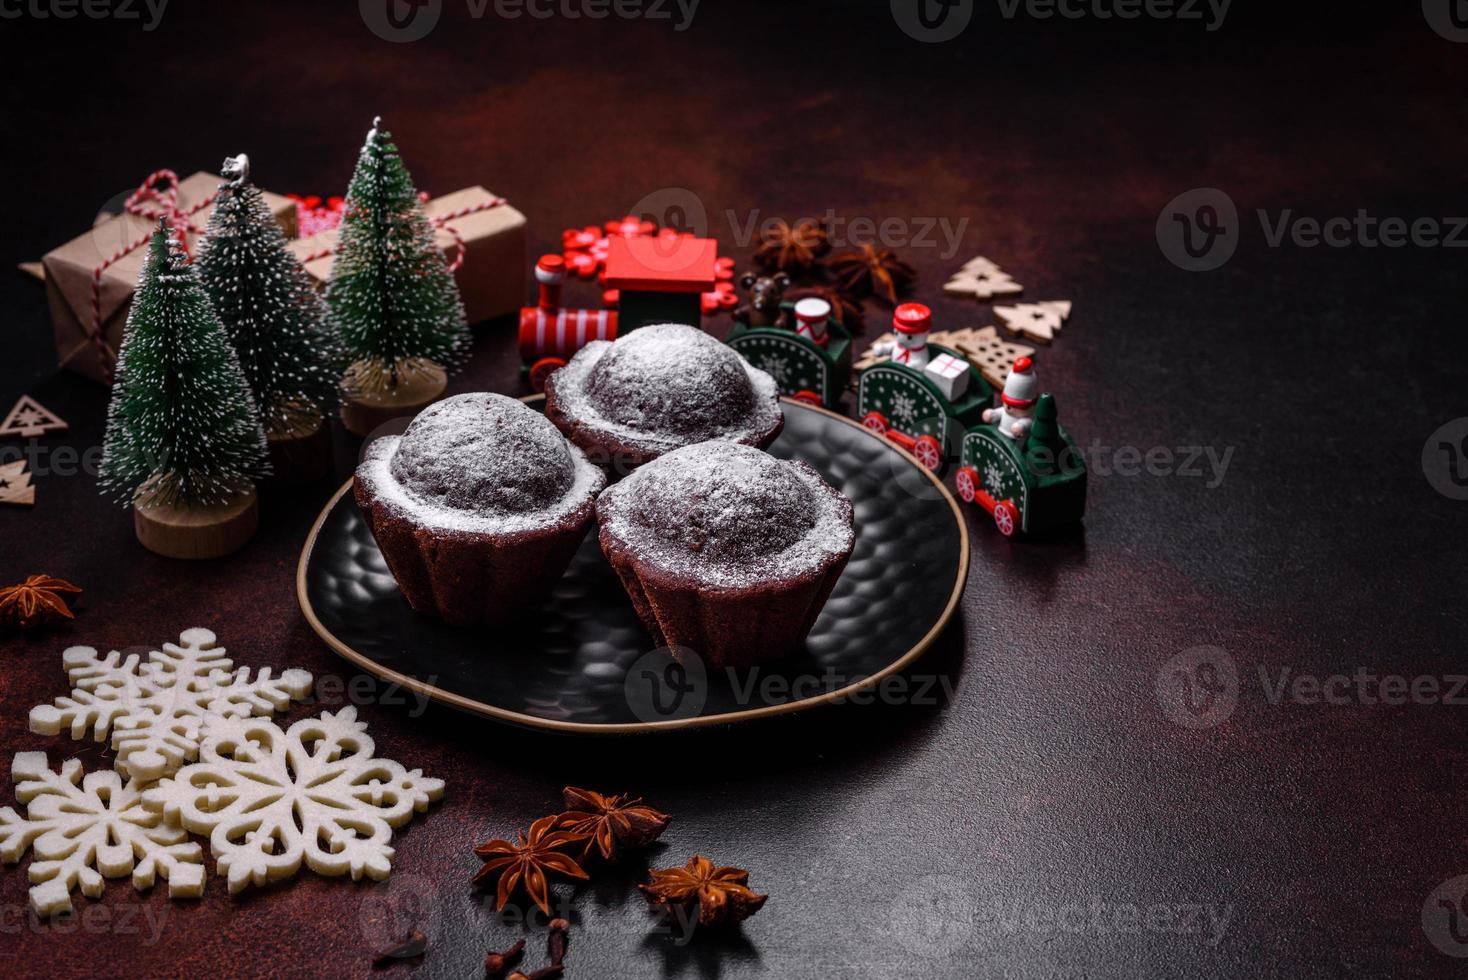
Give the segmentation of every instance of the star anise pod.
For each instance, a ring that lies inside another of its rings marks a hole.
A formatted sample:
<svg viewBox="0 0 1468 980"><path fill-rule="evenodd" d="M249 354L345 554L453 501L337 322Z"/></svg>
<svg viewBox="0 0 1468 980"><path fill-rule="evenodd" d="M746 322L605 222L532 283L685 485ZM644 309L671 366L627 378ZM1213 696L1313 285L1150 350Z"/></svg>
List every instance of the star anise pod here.
<svg viewBox="0 0 1468 980"><path fill-rule="evenodd" d="M475 854L487 861L473 879L475 885L484 884L498 875L496 909L503 908L518 886L523 886L524 891L546 915L550 915L547 873L553 873L584 880L589 876L573 858L558 849L583 842L584 837L573 832L554 830L558 816L549 816L537 820L531 825L527 834L521 834L516 842L499 839L493 839L475 848Z"/></svg>
<svg viewBox="0 0 1468 980"><path fill-rule="evenodd" d="M706 857L695 854L684 867L650 871L652 882L638 886L647 896L652 905L666 909L679 908L689 912L696 904L698 911L698 926L709 927L740 922L758 912L769 896L756 893L747 887L748 871L734 867L717 867Z"/></svg>
<svg viewBox="0 0 1468 980"><path fill-rule="evenodd" d="M558 827L588 839L581 858L588 857L594 844L605 860L616 861L619 848L643 848L658 838L671 820L670 816L624 794L612 796L574 787L566 787L562 792L567 811L558 816Z"/></svg>
<svg viewBox="0 0 1468 980"><path fill-rule="evenodd" d="M0 589L0 626L11 621L23 629L74 618L73 614L62 597L61 593L80 594L83 590L67 581L44 575L31 575L23 583Z"/></svg>
<svg viewBox="0 0 1468 980"><path fill-rule="evenodd" d="M830 250L828 233L820 223L810 220L799 221L793 226L782 219L776 219L771 225L762 230L760 243L754 255L755 262L767 271L782 271L792 273L809 270L818 258Z"/></svg>
<svg viewBox="0 0 1468 980"><path fill-rule="evenodd" d="M860 333L864 328L863 306L860 300L846 294L831 286L825 285L817 285L792 288L785 293L785 299L792 303L811 297L823 299L831 304L832 312L849 332Z"/></svg>
<svg viewBox="0 0 1468 980"><path fill-rule="evenodd" d="M880 249L869 243L854 251L844 252L829 259L826 264L835 279L839 290L857 298L875 295L895 304L899 295L909 289L917 278L916 270L887 249Z"/></svg>

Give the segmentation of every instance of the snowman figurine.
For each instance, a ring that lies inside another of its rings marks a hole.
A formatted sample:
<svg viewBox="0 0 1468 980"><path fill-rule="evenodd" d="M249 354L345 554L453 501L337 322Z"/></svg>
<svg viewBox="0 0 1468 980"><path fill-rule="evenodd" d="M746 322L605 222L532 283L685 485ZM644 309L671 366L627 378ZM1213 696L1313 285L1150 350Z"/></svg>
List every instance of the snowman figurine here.
<svg viewBox="0 0 1468 980"><path fill-rule="evenodd" d="M995 426L1000 433L1018 442L1023 442L1031 432L1033 410L1039 395L1039 386L1030 357L1020 357L1014 363L1005 383L1001 396L1001 407L997 409L984 409L981 420Z"/></svg>
<svg viewBox="0 0 1468 980"><path fill-rule="evenodd" d="M895 340L890 356L892 362L906 365L921 372L930 360L928 340L932 324L931 310L926 305L919 303L906 303L898 306L894 312L893 325Z"/></svg>

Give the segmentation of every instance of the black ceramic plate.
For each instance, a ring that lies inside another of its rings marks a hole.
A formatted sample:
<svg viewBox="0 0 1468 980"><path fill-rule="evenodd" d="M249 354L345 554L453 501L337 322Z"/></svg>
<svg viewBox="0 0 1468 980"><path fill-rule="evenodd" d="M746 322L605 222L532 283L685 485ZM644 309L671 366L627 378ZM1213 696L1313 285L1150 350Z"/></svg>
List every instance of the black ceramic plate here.
<svg viewBox="0 0 1468 980"><path fill-rule="evenodd" d="M786 429L769 451L777 457L805 460L852 500L855 513L856 549L800 656L748 671L704 670L696 659L680 664L653 646L591 532L554 592L511 630L454 628L413 612L402 598L353 500L348 482L327 505L306 542L298 567L297 595L309 623L340 655L379 677L469 711L527 726L578 732L626 732L733 722L813 707L869 687L920 656L952 616L966 580L969 550L965 525L954 499L914 458L842 416L786 401Z"/></svg>

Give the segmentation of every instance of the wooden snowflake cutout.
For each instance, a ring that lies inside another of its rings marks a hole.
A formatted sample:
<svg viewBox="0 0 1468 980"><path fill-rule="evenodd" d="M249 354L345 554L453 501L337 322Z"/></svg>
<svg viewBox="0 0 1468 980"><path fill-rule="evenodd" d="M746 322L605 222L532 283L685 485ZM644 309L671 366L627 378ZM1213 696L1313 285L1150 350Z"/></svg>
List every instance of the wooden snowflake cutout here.
<svg viewBox="0 0 1468 980"><path fill-rule="evenodd" d="M286 731L267 718L223 718L212 720L197 761L143 794L146 806L192 832L208 835L219 873L226 876L230 893L296 875L303 863L319 875L383 880L390 873L393 859L392 832L443 795L443 781L374 756L374 744L350 705L337 712L298 721Z"/></svg>
<svg viewBox="0 0 1468 980"><path fill-rule="evenodd" d="M973 297L983 301L997 297L1019 295L1024 288L993 262L983 257L977 257L964 264L945 285L943 290L946 295L953 297Z"/></svg>
<svg viewBox="0 0 1468 980"><path fill-rule="evenodd" d="M43 917L72 912L71 894L77 887L90 899L101 896L105 879L131 875L134 886L140 890L151 888L159 874L168 881L170 898L194 898L203 894L204 874L201 848L179 827L167 825L160 815L143 807L141 786L136 779L124 784L117 772L105 770L84 774L79 760L65 761L59 773L50 769L43 752L21 752L13 758L12 773L17 801L28 805L24 818L9 806L0 810L0 859L15 864L28 848L32 849L30 902L36 914Z"/></svg>
<svg viewBox="0 0 1468 980"><path fill-rule="evenodd" d="M83 739L89 731L97 742L109 737L116 752L115 768L123 774L145 780L159 779L197 757L206 723L214 718L260 716L283 710L294 700L302 700L312 688L310 672L291 668L276 677L268 666L252 676L248 667L235 668L211 630L196 628L182 632L179 644L167 643L144 659L137 653L123 655L115 650L103 657L93 647L72 647L63 652L63 665L75 690L52 704L33 707L29 719L31 731L52 736L67 728L74 739Z"/></svg>

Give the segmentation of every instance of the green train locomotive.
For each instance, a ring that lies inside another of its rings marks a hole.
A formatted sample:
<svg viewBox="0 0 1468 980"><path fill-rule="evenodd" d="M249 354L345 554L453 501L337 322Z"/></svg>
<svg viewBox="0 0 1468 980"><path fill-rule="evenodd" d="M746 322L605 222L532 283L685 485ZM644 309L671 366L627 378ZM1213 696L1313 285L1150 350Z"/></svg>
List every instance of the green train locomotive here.
<svg viewBox="0 0 1468 980"><path fill-rule="evenodd" d="M794 303L779 303L780 313L774 322L764 323L758 317L744 316L725 341L755 367L771 375L782 393L806 404L834 407L847 389L852 371L852 336L832 313L830 304L823 299L807 298Z"/></svg>

